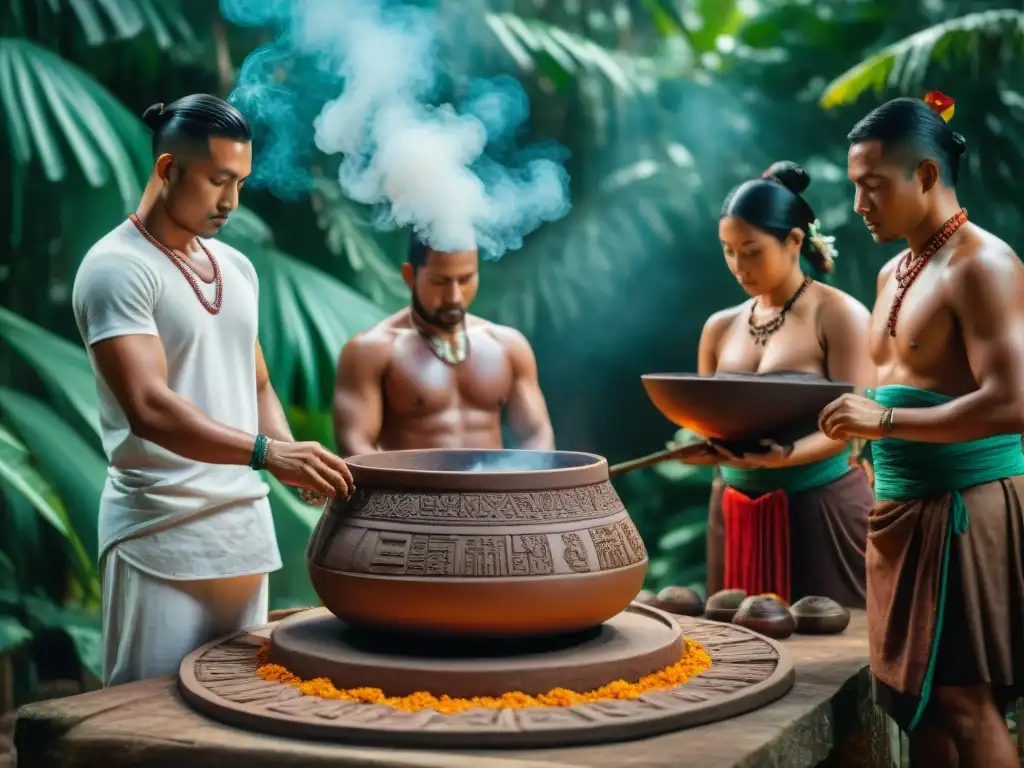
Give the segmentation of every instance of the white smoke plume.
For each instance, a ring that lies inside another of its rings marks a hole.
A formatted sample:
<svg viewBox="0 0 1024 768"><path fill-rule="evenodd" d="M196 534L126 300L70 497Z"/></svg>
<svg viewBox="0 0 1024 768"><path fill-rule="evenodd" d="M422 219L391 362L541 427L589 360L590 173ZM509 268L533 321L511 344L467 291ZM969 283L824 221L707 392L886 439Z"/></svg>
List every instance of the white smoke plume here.
<svg viewBox="0 0 1024 768"><path fill-rule="evenodd" d="M496 258L523 245L523 236L569 213L568 176L563 164L567 151L554 145L515 148L514 137L528 115L529 104L521 85L510 77L472 80L460 106L433 103L443 71L438 50L438 16L428 9L377 0L220 0L225 17L239 24L277 24L282 32L272 47L313 60L318 75L309 90L323 92L324 83L333 82L340 93L329 99L312 122L314 146L326 154L341 154L339 185L351 199L379 207L381 228L410 226L424 243L439 252L479 248L483 257ZM266 79L267 68L254 66L266 49L253 53L253 66L241 73L239 86L252 108L244 111L267 115L267 103L260 104L260 84L280 100L279 83L253 83L253 72ZM294 107L313 94L290 93L290 116L299 110ZM269 186L287 186L283 178L268 178ZM276 158L277 177L289 165Z"/></svg>

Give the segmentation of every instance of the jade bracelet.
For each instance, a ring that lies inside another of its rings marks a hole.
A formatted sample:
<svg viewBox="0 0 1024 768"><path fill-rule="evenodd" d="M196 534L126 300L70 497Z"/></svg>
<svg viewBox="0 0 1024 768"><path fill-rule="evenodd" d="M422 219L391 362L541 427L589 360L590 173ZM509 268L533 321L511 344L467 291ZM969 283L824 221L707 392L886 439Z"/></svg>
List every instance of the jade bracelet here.
<svg viewBox="0 0 1024 768"><path fill-rule="evenodd" d="M269 445L269 439L265 436L261 434L256 437L253 448L250 465L254 470L259 470L264 469Z"/></svg>

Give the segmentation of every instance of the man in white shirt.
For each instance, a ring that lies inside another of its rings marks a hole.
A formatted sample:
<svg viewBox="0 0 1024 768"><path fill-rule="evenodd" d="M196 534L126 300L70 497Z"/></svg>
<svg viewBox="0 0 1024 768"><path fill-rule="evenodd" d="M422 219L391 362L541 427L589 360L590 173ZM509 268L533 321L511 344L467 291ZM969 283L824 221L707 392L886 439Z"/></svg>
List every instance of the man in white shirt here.
<svg viewBox="0 0 1024 768"><path fill-rule="evenodd" d="M251 168L251 132L243 116L227 103L209 95L194 95L148 108L143 118L152 129L155 164L138 211L91 247L74 280L73 303L76 321L96 374L103 442L109 465L99 516L100 562L103 579L104 685L113 685L176 671L183 656L217 636L267 621L268 573L282 567L265 485L255 470L266 469L280 481L301 488L304 500L314 504L352 492L352 477L344 462L315 442L296 443L269 378L258 340L258 276L242 253L213 239L237 205L239 192Z"/></svg>

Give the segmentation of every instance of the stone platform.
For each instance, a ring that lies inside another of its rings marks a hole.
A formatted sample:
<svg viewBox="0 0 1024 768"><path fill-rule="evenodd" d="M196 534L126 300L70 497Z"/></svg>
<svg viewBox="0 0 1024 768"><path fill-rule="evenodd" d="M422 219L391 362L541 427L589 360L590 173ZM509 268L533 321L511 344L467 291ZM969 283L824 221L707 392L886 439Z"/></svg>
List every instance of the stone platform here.
<svg viewBox="0 0 1024 768"><path fill-rule="evenodd" d="M224 765L245 765L249 768L365 768L389 766L404 768L601 768L712 768L768 766L780 768L826 765L830 768L889 766L884 719L874 717L868 698L866 624L864 613L855 611L850 625L844 634L830 637L794 636L780 643L792 657L797 680L788 694L773 704L727 720L649 738L604 745L507 751L487 750L395 749L356 747L263 735L220 724L192 710L180 697L174 677L159 678L77 696L29 705L21 709L14 737L20 765L36 768L79 768L97 765L106 768L218 768Z"/></svg>
<svg viewBox="0 0 1024 768"><path fill-rule="evenodd" d="M308 680L319 676L318 671L346 688L380 687L398 697L420 691L443 692L456 697L499 696L508 689L538 694L559 686L586 692L618 679L635 680L677 662L682 652L681 634L701 644L712 659L712 667L679 685L645 693L635 699L594 701L569 707L475 708L442 715L431 708L409 713L384 704L331 700L305 695L289 686L263 680L257 673L257 653L261 639L256 632L238 633L198 649L181 662L180 691L190 705L217 720L265 734L336 741L348 744L453 749L501 748L518 749L604 743L638 738L722 720L759 708L784 696L795 682L791 655L778 643L742 627L698 619L681 619L636 603L585 638L575 638L568 647L537 653L500 653L508 641L497 641L489 647L495 655L480 654L488 648L475 643L465 648L465 661L429 655L429 643L421 643L414 656L366 646L346 635L345 626L326 611L308 611L291 618L272 631L270 661L278 654L288 670ZM377 686L371 667L375 661L380 667Z"/></svg>
<svg viewBox="0 0 1024 768"><path fill-rule="evenodd" d="M392 696L407 696L419 691L442 692L454 698L497 697L510 689L540 694L556 687L579 691L592 691L616 679L636 680L676 663L684 652L682 633L673 616L636 602L602 625L587 631L546 638L506 638L482 642L478 639L417 637L363 631L347 626L324 608L299 612L279 623L272 631L268 662L279 664L301 679L328 678L338 689L380 688ZM258 679L253 671L245 668L244 636L232 641L225 637L190 654L182 664L181 673L192 681L185 685L205 700L214 689L232 688L231 682L221 682L227 674L241 682L247 677ZM242 669L230 665L233 659L243 661ZM231 645L240 646L239 654L227 651ZM226 659L211 662L209 657Z"/></svg>

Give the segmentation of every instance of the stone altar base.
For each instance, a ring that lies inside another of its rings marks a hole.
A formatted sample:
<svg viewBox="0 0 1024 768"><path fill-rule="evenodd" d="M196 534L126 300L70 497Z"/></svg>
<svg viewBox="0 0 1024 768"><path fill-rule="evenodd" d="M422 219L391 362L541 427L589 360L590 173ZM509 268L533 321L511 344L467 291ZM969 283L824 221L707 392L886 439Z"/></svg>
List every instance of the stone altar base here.
<svg viewBox="0 0 1024 768"><path fill-rule="evenodd" d="M703 645L713 660L711 668L676 687L647 693L633 700L607 700L567 707L535 707L519 709L477 708L447 715L428 709L409 713L387 705L331 700L304 695L293 687L261 679L256 672L259 641L247 633L229 637L200 648L183 661L179 677L183 699L203 713L229 724L266 733L369 745L464 748L532 748L609 742L652 735L728 718L768 704L787 693L795 681L790 655L776 642L738 626L693 619L682 627L686 636ZM512 689L538 694L560 685L573 685L579 691L592 690L620 678L634 680L678 661L680 629L668 614L636 604L606 624L601 633L551 652L469 659L464 665L457 659L418 659L354 645L341 634L341 623L327 619L320 612L288 618L272 635L272 654L300 664L305 670L288 669L306 680L316 676L317 657L325 673L351 684L373 685L372 665L380 664L379 684L388 695L403 695L419 690L463 696L494 695ZM633 674L614 671L616 658L636 667ZM407 683L398 683L404 667L413 679ZM444 682L450 679L459 690L455 694ZM402 689L393 693L386 687L389 682Z"/></svg>
<svg viewBox="0 0 1024 768"><path fill-rule="evenodd" d="M823 764L831 768L889 768L889 742L883 721L874 716L868 697L866 623L863 611L855 611L849 628L838 637L793 636L781 642L795 663L796 681L790 693L775 702L736 717L644 739L607 744L553 749L461 751L452 748L423 750L364 747L276 736L230 727L197 712L182 701L175 677L162 677L75 696L26 705L19 710L15 739L20 765L33 768L220 768L242 764L248 768L624 768L745 768L768 765L778 768L810 768ZM689 634L691 620L678 616L684 634Z"/></svg>
<svg viewBox="0 0 1024 768"><path fill-rule="evenodd" d="M492 639L408 636L354 629L339 620L326 609L312 609L288 618L272 631L268 662L281 665L303 680L326 677L339 689L380 688L390 696L407 696L417 692L442 692L453 698L498 697L511 690L537 695L557 687L582 692L594 690L616 679L637 680L678 662L685 649L680 628L670 614L635 603L604 624L587 631L549 637ZM194 660L201 650L185 666L194 669Z"/></svg>

